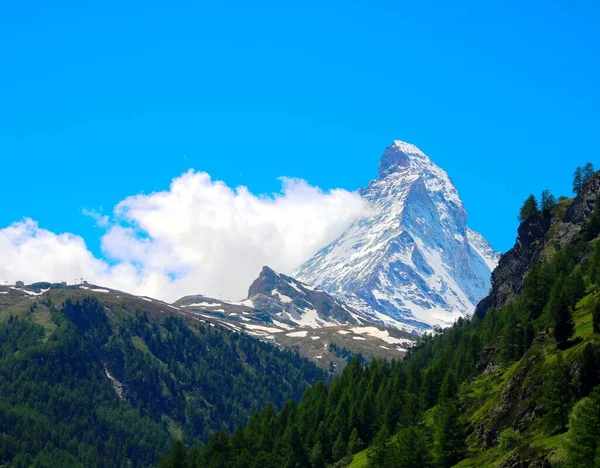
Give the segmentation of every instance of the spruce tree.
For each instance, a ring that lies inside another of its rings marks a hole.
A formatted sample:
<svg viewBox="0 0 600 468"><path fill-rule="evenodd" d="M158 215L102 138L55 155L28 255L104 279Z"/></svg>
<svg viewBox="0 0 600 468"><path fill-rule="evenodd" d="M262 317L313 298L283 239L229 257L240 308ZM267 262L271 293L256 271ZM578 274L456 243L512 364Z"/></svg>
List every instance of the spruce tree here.
<svg viewBox="0 0 600 468"><path fill-rule="evenodd" d="M345 441L341 432L340 432L337 437L333 445L332 450L332 456L334 461L338 461L346 455L347 451L347 446Z"/></svg>
<svg viewBox="0 0 600 468"><path fill-rule="evenodd" d="M538 261L530 270L525 277L521 301L530 319L535 320L541 315L548 300L551 285L547 273Z"/></svg>
<svg viewBox="0 0 600 468"><path fill-rule="evenodd" d="M458 388L457 380L453 371L449 370L446 374L443 381L440 391L438 400L439 404L442 404L450 402L454 402L457 400Z"/></svg>
<svg viewBox="0 0 600 468"><path fill-rule="evenodd" d="M600 301L596 301L593 306L592 312L592 316L593 332L598 334L599 332L600 334Z"/></svg>
<svg viewBox="0 0 600 468"><path fill-rule="evenodd" d="M522 326L519 324L514 311L510 305L506 312L508 316L507 322L503 332L501 344L501 357L507 362L511 362L520 359L523 353L523 347L524 337Z"/></svg>
<svg viewBox="0 0 600 468"><path fill-rule="evenodd" d="M437 465L443 467L449 467L453 466L464 458L466 454L466 429L460 418L460 414L457 402L451 402L438 406L436 409L434 419L434 452Z"/></svg>
<svg viewBox="0 0 600 468"><path fill-rule="evenodd" d="M556 199L552 193L548 190L543 190L541 196L541 209L544 214L547 214L555 207L556 203Z"/></svg>
<svg viewBox="0 0 600 468"><path fill-rule="evenodd" d="M179 439L174 443L171 455L172 468L188 468L186 449L183 443Z"/></svg>
<svg viewBox="0 0 600 468"><path fill-rule="evenodd" d="M589 395L596 386L600 384L600 347L587 343L584 348L578 360L579 373L578 374L578 383L577 388L579 397L585 397Z"/></svg>
<svg viewBox="0 0 600 468"><path fill-rule="evenodd" d="M600 242L595 242L594 249L590 259L588 268L587 273L589 281L592 285L598 285L600 282Z"/></svg>
<svg viewBox="0 0 600 468"><path fill-rule="evenodd" d="M394 393L389 398L385 405L383 416L383 421L386 425L390 431L393 431L400 420L402 413L403 406L401 399L401 395Z"/></svg>
<svg viewBox="0 0 600 468"><path fill-rule="evenodd" d="M564 431L567 424L571 401L571 395L572 391L567 372L567 368L562 357L562 353L558 353L555 361L551 363L550 367L544 376L544 381L542 399L542 406L546 413L546 424L549 431L554 432L555 430Z"/></svg>
<svg viewBox="0 0 600 468"><path fill-rule="evenodd" d="M578 194L582 191L584 182L583 175L583 171L581 167L577 167L574 173L572 187L573 185L573 193Z"/></svg>
<svg viewBox="0 0 600 468"><path fill-rule="evenodd" d="M575 467L590 468L597 466L596 462L600 443L600 411L600 386L590 396L579 401L574 407L569 419L569 431L566 438L567 454L567 466Z"/></svg>
<svg viewBox="0 0 600 468"><path fill-rule="evenodd" d="M549 305L549 309L554 328L554 336L560 349L565 348L574 331L574 324L568 300L563 292L563 285L565 281L564 275L560 275L554 283L550 294Z"/></svg>
<svg viewBox="0 0 600 468"><path fill-rule="evenodd" d="M595 170L594 166L591 162L587 162L585 166L584 166L582 170L582 174L583 182L584 184L594 176Z"/></svg>
<svg viewBox="0 0 600 468"><path fill-rule="evenodd" d="M324 468L326 465L324 453L323 448L321 442L317 442L312 449L310 453L310 461L312 468Z"/></svg>
<svg viewBox="0 0 600 468"><path fill-rule="evenodd" d="M589 241L595 239L600 233L600 205L597 200L596 200L589 219L586 224L583 236L585 241Z"/></svg>
<svg viewBox="0 0 600 468"><path fill-rule="evenodd" d="M359 452L364 448L364 444L360 437L356 428L354 428L351 433L347 448L348 455L353 455Z"/></svg>
<svg viewBox="0 0 600 468"><path fill-rule="evenodd" d="M432 466L432 461L431 452L432 448L429 439L422 428L414 426L410 426L401 430L398 434L396 442L393 445L393 455L395 466L405 468L427 468Z"/></svg>
<svg viewBox="0 0 600 468"><path fill-rule="evenodd" d="M374 438L370 447L367 453L368 462L370 467L383 467L389 451L389 432L385 424L383 425Z"/></svg>
<svg viewBox="0 0 600 468"><path fill-rule="evenodd" d="M568 305L573 311L577 303L585 294L585 283L579 267L578 267L568 276L565 283L563 287L562 294L564 295Z"/></svg>
<svg viewBox="0 0 600 468"><path fill-rule="evenodd" d="M525 201L521 209L519 214L518 219L522 222L531 216L537 214L539 210L537 201L534 195L530 195Z"/></svg>

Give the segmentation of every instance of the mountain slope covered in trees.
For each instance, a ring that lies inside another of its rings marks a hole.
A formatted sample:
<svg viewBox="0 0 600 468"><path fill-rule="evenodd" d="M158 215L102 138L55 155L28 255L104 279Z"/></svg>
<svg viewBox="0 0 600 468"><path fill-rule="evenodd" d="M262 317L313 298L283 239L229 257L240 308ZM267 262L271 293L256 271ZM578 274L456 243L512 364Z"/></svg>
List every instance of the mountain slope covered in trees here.
<svg viewBox="0 0 600 468"><path fill-rule="evenodd" d="M250 337L207 324L164 303L104 289L83 286L64 289L59 285L40 284L26 289L0 287L0 466L17 467L89 467L152 466L176 438L189 444L206 440L213 432L245 424L251 414L268 402L280 409L286 401L298 399L307 386L325 378L325 373L295 353L283 351Z"/></svg>
<svg viewBox="0 0 600 468"><path fill-rule="evenodd" d="M278 414L270 405L255 415L245 428L238 428L231 434L219 431L206 446L188 448L177 442L161 462L161 467L282 467L369 466L375 467L480 466L563 466L592 467L600 464L600 218L600 177L592 172L576 181L574 199L546 200L540 208L536 200L522 222L515 247L505 254L493 274L493 289L471 319L461 319L441 334L424 336L405 361L372 361L364 368L356 359L328 386L320 383L306 390L299 404L289 401Z"/></svg>

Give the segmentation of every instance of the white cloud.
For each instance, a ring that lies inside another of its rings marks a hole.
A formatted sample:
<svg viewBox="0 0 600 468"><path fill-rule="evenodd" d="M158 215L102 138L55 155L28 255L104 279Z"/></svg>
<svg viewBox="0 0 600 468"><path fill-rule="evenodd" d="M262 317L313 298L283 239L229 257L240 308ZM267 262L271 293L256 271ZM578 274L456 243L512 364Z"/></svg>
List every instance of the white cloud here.
<svg viewBox="0 0 600 468"><path fill-rule="evenodd" d="M248 287L264 264L287 274L320 248L336 238L353 221L367 212L366 202L358 195L341 189L324 192L300 179L282 178L282 192L271 196L251 194L246 187L231 188L220 181L212 181L207 173L190 171L173 180L168 191L130 197L117 204L112 221L92 211L86 210L106 231L102 238L102 249L108 260L95 258L87 249L83 238L70 234L57 234L41 229L34 221L27 219L0 230L0 254L4 260L0 266L0 278L29 281L62 281L82 277L93 283L172 301L184 295L198 293L235 299L245 296Z"/></svg>
<svg viewBox="0 0 600 468"><path fill-rule="evenodd" d="M110 217L106 215L102 215L99 211L93 209L83 208L81 213L89 217L90 217L96 221L96 226L105 228L109 225L110 221Z"/></svg>

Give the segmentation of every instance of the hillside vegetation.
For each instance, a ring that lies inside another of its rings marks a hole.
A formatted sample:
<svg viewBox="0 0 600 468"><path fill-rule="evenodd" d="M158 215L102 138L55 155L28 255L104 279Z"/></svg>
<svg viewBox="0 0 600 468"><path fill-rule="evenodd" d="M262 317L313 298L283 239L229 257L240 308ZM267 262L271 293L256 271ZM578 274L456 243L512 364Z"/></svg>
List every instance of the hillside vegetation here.
<svg viewBox="0 0 600 468"><path fill-rule="evenodd" d="M165 304L123 294L109 294L108 290L75 288L63 289L45 284L32 291L4 288L0 297L0 467L141 467L154 465L176 438L189 444L207 440L213 432L245 424L250 415L269 401L278 409L288 400L298 399L307 386L327 377L324 372L295 353L285 352L247 336L209 325L179 313Z"/></svg>
<svg viewBox="0 0 600 468"><path fill-rule="evenodd" d="M600 188L600 178L592 173L575 186L576 198L557 201L545 191L540 206L531 198L521 212L518 242L502 259L492 278L493 289L471 319L459 319L453 326L434 336L424 336L404 361L372 360L365 368L355 359L329 386L320 383L306 390L299 404L289 401L278 414L271 405L254 415L247 425L232 432L220 431L206 445L188 447L178 441L160 463L161 467L287 467L364 466L381 467L568 466L587 467L600 466L600 238L600 204L596 202Z"/></svg>

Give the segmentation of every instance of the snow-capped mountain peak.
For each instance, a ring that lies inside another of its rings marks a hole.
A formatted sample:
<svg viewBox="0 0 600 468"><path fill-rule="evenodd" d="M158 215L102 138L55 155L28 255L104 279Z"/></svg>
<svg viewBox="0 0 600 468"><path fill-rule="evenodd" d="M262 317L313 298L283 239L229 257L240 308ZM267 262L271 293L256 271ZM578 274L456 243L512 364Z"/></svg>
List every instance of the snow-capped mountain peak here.
<svg viewBox="0 0 600 468"><path fill-rule="evenodd" d="M370 215L355 222L341 236L310 259L294 273L298 279L342 298L354 308L360 310L366 315L407 330L426 329L434 325L448 325L460 316L471 313L479 299L486 295L490 286L490 274L497 260L497 255L481 235L468 228L466 211L455 187L447 173L414 145L397 140L383 152L379 167L379 177L359 192L373 208Z"/></svg>

